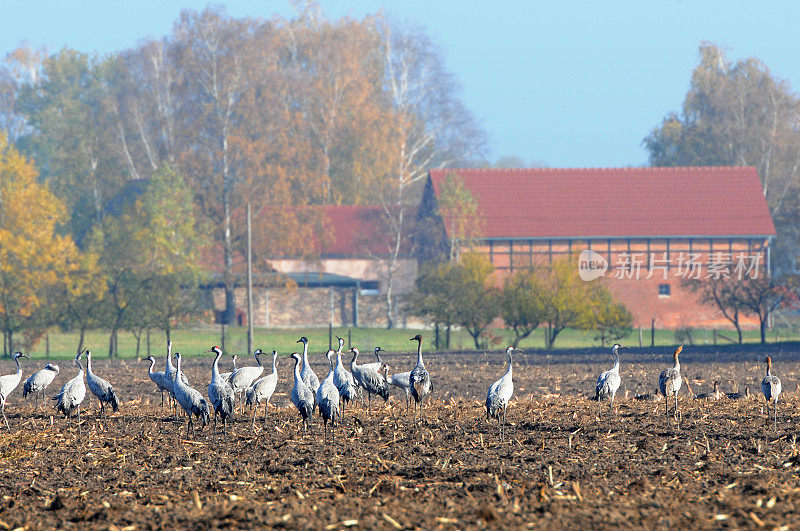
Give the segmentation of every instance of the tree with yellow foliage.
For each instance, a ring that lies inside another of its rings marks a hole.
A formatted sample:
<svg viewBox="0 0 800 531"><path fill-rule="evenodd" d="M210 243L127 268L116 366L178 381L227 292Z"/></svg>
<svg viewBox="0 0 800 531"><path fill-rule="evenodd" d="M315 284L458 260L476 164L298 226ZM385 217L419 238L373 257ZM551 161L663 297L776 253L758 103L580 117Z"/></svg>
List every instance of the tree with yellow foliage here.
<svg viewBox="0 0 800 531"><path fill-rule="evenodd" d="M14 351L14 333L35 325L37 314L45 303L47 290L63 281L75 266L77 251L71 239L57 234L56 229L66 218L66 212L62 203L44 185L37 183L37 171L10 143L5 135L0 134L0 326L4 334L4 355Z"/></svg>

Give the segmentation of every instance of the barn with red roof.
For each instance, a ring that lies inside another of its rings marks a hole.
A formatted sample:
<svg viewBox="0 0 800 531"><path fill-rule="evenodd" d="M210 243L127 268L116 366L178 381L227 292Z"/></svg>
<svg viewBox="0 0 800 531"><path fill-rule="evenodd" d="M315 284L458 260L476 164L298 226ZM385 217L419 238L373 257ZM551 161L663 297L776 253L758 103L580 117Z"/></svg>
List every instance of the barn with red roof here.
<svg viewBox="0 0 800 531"><path fill-rule="evenodd" d="M530 169L447 169L430 171L421 202L421 216L435 216L438 197L448 176L455 175L476 200L481 229L476 249L487 255L498 271L509 272L570 254L580 255L581 278L602 282L632 311L636 325L675 328L685 326L714 326L726 323L716 309L698 303L696 296L681 286L683 278L708 278L719 275L768 274L770 263L770 242L776 233L755 167L694 167L642 168ZM445 221L438 224L444 237L451 224ZM429 244L442 241L429 235L420 238Z"/></svg>

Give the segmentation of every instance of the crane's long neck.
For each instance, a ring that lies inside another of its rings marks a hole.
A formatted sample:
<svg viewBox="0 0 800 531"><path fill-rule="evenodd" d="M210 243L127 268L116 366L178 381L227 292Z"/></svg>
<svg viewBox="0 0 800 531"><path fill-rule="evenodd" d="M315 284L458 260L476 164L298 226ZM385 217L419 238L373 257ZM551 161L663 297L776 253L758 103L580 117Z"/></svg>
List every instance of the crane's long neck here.
<svg viewBox="0 0 800 531"><path fill-rule="evenodd" d="M175 372L175 367L172 362L171 344L172 343L168 344L168 350L166 360L166 364L167 370L170 374L171 373Z"/></svg>
<svg viewBox="0 0 800 531"><path fill-rule="evenodd" d="M342 364L341 352L339 351L338 350L336 354L337 360L336 364L337 368L338 369L344 369L343 362Z"/></svg>
<svg viewBox="0 0 800 531"><path fill-rule="evenodd" d="M149 359L150 365L148 371L152 375L154 371L153 370L155 364L155 360L153 359Z"/></svg>
<svg viewBox="0 0 800 531"><path fill-rule="evenodd" d="M22 368L19 361L19 357L15 357L15 361L17 368L17 376L21 377L22 375Z"/></svg>
<svg viewBox="0 0 800 531"><path fill-rule="evenodd" d="M339 346L338 347L337 354L341 354L343 347L344 343L344 339L343 338L339 338L338 341Z"/></svg>
<svg viewBox="0 0 800 531"><path fill-rule="evenodd" d="M616 349L614 349L613 352L615 363L613 367L612 366L612 371L618 372L619 370L619 357L618 353Z"/></svg>
<svg viewBox="0 0 800 531"><path fill-rule="evenodd" d="M259 367L263 367L263 366L260 360L259 355L257 352L255 355L254 355L257 362L257 366Z"/></svg>
<svg viewBox="0 0 800 531"><path fill-rule="evenodd" d="M180 382L182 357L178 357L177 359L177 363L175 375L175 381Z"/></svg>
<svg viewBox="0 0 800 531"><path fill-rule="evenodd" d="M309 367L308 357L307 352L308 354L308 344L307 342L303 342L303 363L304 367Z"/></svg>
<svg viewBox="0 0 800 531"><path fill-rule="evenodd" d="M506 375L510 377L512 376L513 368L513 364L512 366L513 361L510 352L507 357L508 365L507 372L506 370Z"/></svg>
<svg viewBox="0 0 800 531"><path fill-rule="evenodd" d="M680 365L677 353L674 358L675 363L674 364L674 369L679 371L680 369Z"/></svg>
<svg viewBox="0 0 800 531"><path fill-rule="evenodd" d="M421 341L418 341L417 360L417 365L423 367L424 367L424 364L421 349Z"/></svg>
<svg viewBox="0 0 800 531"><path fill-rule="evenodd" d="M767 370L766 375L768 376L772 376L771 373L771 368L772 364L770 359L767 364Z"/></svg>
<svg viewBox="0 0 800 531"><path fill-rule="evenodd" d="M299 361L295 358L295 363L294 372L295 382L302 381L302 379L300 375L300 365Z"/></svg>
<svg viewBox="0 0 800 531"><path fill-rule="evenodd" d="M277 374L277 352L274 351L273 354L272 370L272 374Z"/></svg>
<svg viewBox="0 0 800 531"><path fill-rule="evenodd" d="M75 358L74 362L79 370L78 377L82 377L83 373L84 375L84 370L78 358Z"/></svg>
<svg viewBox="0 0 800 531"><path fill-rule="evenodd" d="M92 367L91 356L89 355L87 355L87 363L86 370L89 375L93 374Z"/></svg>
<svg viewBox="0 0 800 531"><path fill-rule="evenodd" d="M214 361L212 365L212 381L220 379L219 365L219 360L222 354L219 350L216 354Z"/></svg>

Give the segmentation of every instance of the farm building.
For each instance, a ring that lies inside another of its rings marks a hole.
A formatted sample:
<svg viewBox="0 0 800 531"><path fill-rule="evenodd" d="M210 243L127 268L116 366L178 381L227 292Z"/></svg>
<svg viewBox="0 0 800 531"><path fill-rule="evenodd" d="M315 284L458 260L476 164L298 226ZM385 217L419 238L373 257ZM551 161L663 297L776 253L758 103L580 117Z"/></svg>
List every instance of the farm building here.
<svg viewBox="0 0 800 531"><path fill-rule="evenodd" d="M321 217L325 234L317 234L311 248L305 250L310 256L290 255L276 256L268 260L275 273L254 279L254 325L259 326L289 327L294 326L385 326L388 320L387 311L388 272L391 243L384 227L382 210L378 207L358 206L320 206L315 213ZM391 291L394 300L400 299L413 289L417 273L417 261L404 246L394 262ZM242 275L235 289L237 324L247 324L246 292ZM219 316L225 305L224 291L221 284L210 283L206 286L210 299L209 304ZM406 323L407 318L401 305L393 305L393 321L399 325ZM244 270L244 257L236 256L236 270Z"/></svg>
<svg viewBox="0 0 800 531"><path fill-rule="evenodd" d="M767 275L770 267L770 241L776 234L756 169L748 167L680 167L674 168L532 169L473 169L431 170L423 194L419 216L438 230L422 239L429 255L449 237L449 223L442 222L437 213L437 201L447 177L454 174L476 200L481 229L475 249L487 255L498 271L509 272L572 253L581 256L581 278L604 283L633 312L635 325L674 328L684 326L715 326L728 324L715 308L698 303L697 296L680 285L683 278L703 279L721 275Z"/></svg>

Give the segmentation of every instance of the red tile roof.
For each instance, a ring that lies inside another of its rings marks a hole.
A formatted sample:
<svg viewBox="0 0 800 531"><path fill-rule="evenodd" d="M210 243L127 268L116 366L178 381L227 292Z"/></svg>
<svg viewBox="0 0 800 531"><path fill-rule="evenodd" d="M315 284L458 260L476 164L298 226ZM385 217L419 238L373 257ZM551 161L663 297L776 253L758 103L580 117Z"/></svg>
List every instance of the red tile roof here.
<svg viewBox="0 0 800 531"><path fill-rule="evenodd" d="M699 167L649 168L523 169L479 169L431 170L430 174L437 196L448 173L455 172L477 199L480 212L483 218L483 237L490 238L634 237L679 236L772 236L776 234L756 169L751 167Z"/></svg>
<svg viewBox="0 0 800 531"><path fill-rule="evenodd" d="M322 256L387 256L390 248L389 237L384 230L385 224L383 211L380 207L335 205L317 207L323 211L323 216L330 225L332 233L329 240L319 251Z"/></svg>

